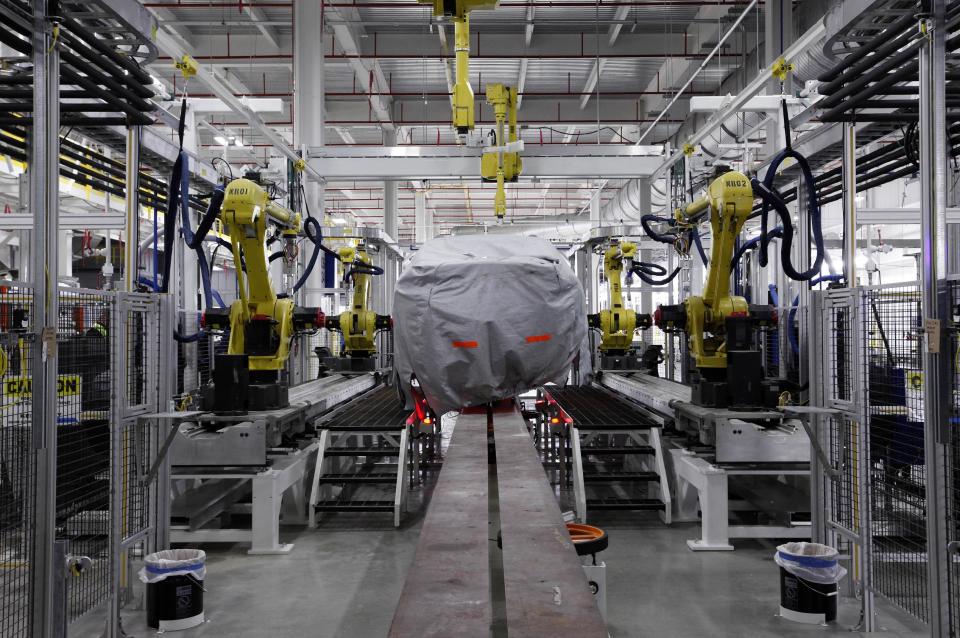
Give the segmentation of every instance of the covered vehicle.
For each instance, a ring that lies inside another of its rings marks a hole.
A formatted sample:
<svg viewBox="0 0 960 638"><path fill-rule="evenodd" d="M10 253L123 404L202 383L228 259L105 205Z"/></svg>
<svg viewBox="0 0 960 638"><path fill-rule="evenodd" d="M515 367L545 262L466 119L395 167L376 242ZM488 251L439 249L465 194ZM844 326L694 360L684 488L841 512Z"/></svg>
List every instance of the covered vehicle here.
<svg viewBox="0 0 960 638"><path fill-rule="evenodd" d="M395 366L399 384L410 406L410 381L414 374L431 408L439 414L516 395L548 382L565 383L572 364L579 367L579 379L586 379L591 372L584 291L566 258L547 241L531 237L500 235L442 237L426 243L413 257L397 283L394 300Z"/></svg>

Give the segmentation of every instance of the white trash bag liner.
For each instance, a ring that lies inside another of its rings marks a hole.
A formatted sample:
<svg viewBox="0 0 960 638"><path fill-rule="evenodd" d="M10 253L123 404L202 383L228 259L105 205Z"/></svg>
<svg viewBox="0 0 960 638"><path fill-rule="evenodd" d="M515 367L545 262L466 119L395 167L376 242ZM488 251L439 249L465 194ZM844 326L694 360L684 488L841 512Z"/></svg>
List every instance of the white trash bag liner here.
<svg viewBox="0 0 960 638"><path fill-rule="evenodd" d="M567 259L547 241L531 237L501 234L443 237L429 241L415 253L396 284L393 311L395 343L395 370L410 408L410 376L414 373L432 409L439 414L510 397L549 382L564 383L569 369L579 355L580 380L588 378L590 370L585 299L583 289Z"/></svg>
<svg viewBox="0 0 960 638"><path fill-rule="evenodd" d="M146 556L144 565L139 572L139 579L145 583L154 583L162 581L171 576L180 575L192 575L198 580L204 580L205 574L205 551L195 549L173 549L171 550L163 550Z"/></svg>
<svg viewBox="0 0 960 638"><path fill-rule="evenodd" d="M790 542L779 546L775 555L775 562L789 573L811 583L824 584L836 584L846 575L847 570L838 564L838 551L834 548L817 543L805 542Z"/></svg>

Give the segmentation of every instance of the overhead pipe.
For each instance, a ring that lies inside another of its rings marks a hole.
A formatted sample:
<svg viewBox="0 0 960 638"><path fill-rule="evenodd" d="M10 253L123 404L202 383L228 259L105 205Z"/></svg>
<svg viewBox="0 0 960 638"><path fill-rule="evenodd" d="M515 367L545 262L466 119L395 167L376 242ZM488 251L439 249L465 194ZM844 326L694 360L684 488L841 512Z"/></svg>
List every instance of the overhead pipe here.
<svg viewBox="0 0 960 638"><path fill-rule="evenodd" d="M142 114L146 111L151 111L156 107L151 103L145 102L125 91L121 85L111 79L103 77L97 77L90 69L85 70L86 75L82 75L73 69L84 66L81 61L64 50L61 54L61 82L78 85L89 91L96 97L107 103L117 107L129 116L128 120L116 123L122 125L127 123L140 124L153 124L152 119ZM11 32L5 29L0 29L0 42L26 55L32 55L32 47L30 43L21 39ZM96 118L98 124L105 124L102 118ZM110 89L113 93L101 87L98 82ZM124 95L129 98L129 102L122 100ZM6 123L0 119L0 124ZM26 123L21 119L21 124Z"/></svg>
<svg viewBox="0 0 960 638"><path fill-rule="evenodd" d="M62 62L66 64L61 69L61 74L67 78L71 83L78 84L92 91L91 86L96 89L97 96L106 101L126 99L131 107L143 111L152 111L156 106L136 95L132 95L122 87L128 77L116 67L109 67L102 73L94 69L89 60L75 54L65 47L60 47L59 52ZM25 33L0 28L0 40L12 48L26 55L32 55L32 43L15 36ZM102 90L100 85L116 93L112 95Z"/></svg>
<svg viewBox="0 0 960 638"><path fill-rule="evenodd" d="M603 7L658 7L695 6L700 7L703 3L698 0L666 0L654 1L604 0ZM150 8L185 9L211 9L222 8L232 10L239 8L236 1L222 2L184 3L167 1L169 2L144 2L142 6ZM560 4L546 0L539 1L527 1L500 2L498 8L529 7L545 9L579 7L595 8L596 3L582 0L578 1L566 1ZM327 2L324 6L338 8L371 8L416 9L423 10L428 7L421 3L409 3L365 1L367 2ZM254 0L241 2L243 7L273 9L292 8L293 2L267 2ZM718 0L710 6L740 6L747 4L746 0Z"/></svg>

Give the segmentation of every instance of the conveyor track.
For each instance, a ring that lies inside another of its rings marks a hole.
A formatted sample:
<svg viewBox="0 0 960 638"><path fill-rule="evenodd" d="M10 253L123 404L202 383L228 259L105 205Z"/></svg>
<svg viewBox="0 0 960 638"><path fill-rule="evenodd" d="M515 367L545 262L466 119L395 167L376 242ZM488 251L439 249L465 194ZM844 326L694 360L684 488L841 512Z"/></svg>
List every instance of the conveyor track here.
<svg viewBox="0 0 960 638"><path fill-rule="evenodd" d="M321 429L329 429L344 432L382 431L391 429L402 430L411 411L403 407L398 397L396 388L392 386L382 386L361 396L319 420L317 426Z"/></svg>
<svg viewBox="0 0 960 638"><path fill-rule="evenodd" d="M564 412L572 418L576 427L582 431L589 431L593 429L612 430L636 430L658 426L655 422L626 401L618 397L611 392L594 386L573 386L562 388L549 386L544 388L545 392L554 399Z"/></svg>

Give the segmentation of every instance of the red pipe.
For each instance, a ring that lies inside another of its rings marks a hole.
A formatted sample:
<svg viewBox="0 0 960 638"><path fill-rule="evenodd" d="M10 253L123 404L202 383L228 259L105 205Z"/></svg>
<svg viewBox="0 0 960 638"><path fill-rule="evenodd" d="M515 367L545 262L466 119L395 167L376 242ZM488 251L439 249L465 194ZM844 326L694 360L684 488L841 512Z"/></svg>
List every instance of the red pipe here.
<svg viewBox="0 0 960 638"><path fill-rule="evenodd" d="M581 124L588 125L597 123L595 119L566 119L548 120L539 119L531 121L528 126L535 128L536 124L563 124L568 125ZM380 125L380 121L372 120L327 120L324 125L331 126L347 125L364 126L373 126ZM392 124L418 126L425 125L432 126L449 124L449 120L394 120ZM220 121L212 123L222 126L249 126L249 122L232 122ZM614 121L636 124L649 123L654 121L653 119L631 120L617 118ZM293 123L289 121L264 122L264 124L274 126L288 126ZM683 123L685 120L673 119L661 119L658 123ZM477 119L476 125L494 125L494 120L481 120ZM571 135L576 136L577 132Z"/></svg>
<svg viewBox="0 0 960 638"><path fill-rule="evenodd" d="M471 55L471 61L488 59L495 60L519 60L523 59L542 60L595 59L596 55L578 54L539 54L530 56L506 54ZM672 54L668 52L661 53L610 53L599 56L605 59L705 59L708 54L700 53ZM265 54L229 55L198 55L192 57L198 61L250 61L266 59L288 60L293 58L293 54ZM424 60L424 54L412 53L408 54L365 54L359 53L355 55L332 54L324 56L324 60L348 60L355 59L386 60ZM454 54L445 55L439 52L426 57L431 60L442 59L456 59ZM173 61L170 56L157 56L158 61ZM726 55L739 56L738 51Z"/></svg>
<svg viewBox="0 0 960 638"><path fill-rule="evenodd" d="M525 8L530 7L543 9L560 8L573 8L618 7L625 6L646 8L685 6L742 6L750 3L746 0L718 0L709 4L698 0L665 0L655 1L633 0L603 0L599 2L579 1L569 1L554 3L549 0L535 1L521 1L501 2L497 8ZM242 10L243 7L260 8L292 8L293 2L269 2L258 0L250 2L245 1L240 5L235 2L156 2L142 3L148 8L183 9L235 9ZM418 9L429 12L430 6L420 3L403 3L368 1L366 2L324 2L324 7L361 8ZM765 4L764 0L760 0L759 4Z"/></svg>
<svg viewBox="0 0 960 638"><path fill-rule="evenodd" d="M587 92L543 91L535 92L529 91L519 94L524 97L581 97L585 95L595 95L595 91ZM390 91L392 92L380 92L379 96L392 97L449 97L451 93L443 91L411 92ZM608 98L612 96L627 97L641 97L649 95L674 95L676 91L603 91L602 96ZM232 93L236 97L291 98L295 95L291 92L259 92L255 93ZM367 94L354 91L344 92L329 91L324 93L328 97L367 97ZM217 95L210 93L192 93L186 94L181 93L174 96L178 99L184 97L207 98L213 98ZM715 95L715 92L695 92L687 91L684 95Z"/></svg>

